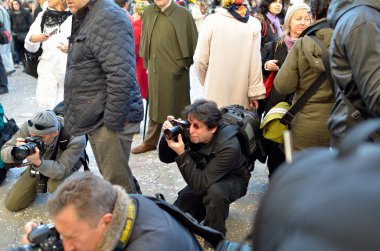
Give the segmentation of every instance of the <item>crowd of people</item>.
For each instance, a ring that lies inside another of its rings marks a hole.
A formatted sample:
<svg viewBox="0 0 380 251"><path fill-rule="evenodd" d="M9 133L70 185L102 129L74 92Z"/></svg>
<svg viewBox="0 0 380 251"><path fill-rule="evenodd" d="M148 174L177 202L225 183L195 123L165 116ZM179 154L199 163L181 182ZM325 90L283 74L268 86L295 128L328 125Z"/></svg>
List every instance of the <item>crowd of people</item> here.
<svg viewBox="0 0 380 251"><path fill-rule="evenodd" d="M199 245L192 234L175 219L144 199L138 200L129 198L127 194L144 193L129 164L130 153L141 154L158 149L158 156L161 161L167 163L175 162L186 184L179 193L174 205L197 221L225 235L228 230L225 225L231 203L245 195L251 175L239 141L237 128L224 124L220 108L226 105L237 104L254 111L264 119L277 104L284 102L293 106L320 76L324 76L323 82L293 118L289 126L293 136L295 152L312 147L335 147L346 132L359 121L379 116L380 99L377 86L380 82L379 58L380 4L377 0L355 0L351 1L323 0L298 1L272 0L251 1L225 0L210 2L204 0L188 1L161 0L132 2L120 0L49 0L47 4L25 5L18 0L13 0L0 8L5 27L11 27L13 55L9 45L2 45L0 64L0 94L8 93L7 78L21 63L25 66L25 52L35 52L42 48L39 64L36 97L38 104L52 110L60 101L64 102L64 118L49 110L39 112L21 126L19 131L2 147L1 159L8 164L28 160L28 166L6 197L6 208L12 212L27 208L35 197L42 178L46 178L48 191L55 192L47 206L66 250L111 250L116 246L120 250L200 250ZM271 177L285 160L284 145L262 137L263 154ZM90 143L97 166L104 179L91 174L73 174L79 169L87 138ZM190 101L190 68L193 64L201 85L205 87L205 99ZM148 131L141 144L131 149L134 134L138 133L144 116L143 98L149 105ZM271 242L270 237L264 240L254 228L251 238L260 241L255 250L260 250L261 242ZM21 158L15 150L25 145L33 150ZM161 133L175 127L181 131L173 138ZM265 222L258 217L256 225L259 230ZM28 233L37 226L31 223L25 228ZM128 220L132 218L132 229L127 235ZM329 63L324 62L326 51L330 58ZM138 210L139 214L131 217L130 213ZM153 238L150 232L158 230ZM370 33L377 38L368 39ZM29 140L37 143L32 147Z"/></svg>

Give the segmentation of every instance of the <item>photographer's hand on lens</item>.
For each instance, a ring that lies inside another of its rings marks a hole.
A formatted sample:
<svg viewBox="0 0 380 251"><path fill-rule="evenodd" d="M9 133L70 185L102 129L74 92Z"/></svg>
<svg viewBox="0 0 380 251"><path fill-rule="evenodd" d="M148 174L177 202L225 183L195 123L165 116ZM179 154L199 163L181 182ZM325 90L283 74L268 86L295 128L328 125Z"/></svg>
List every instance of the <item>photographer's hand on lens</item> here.
<svg viewBox="0 0 380 251"><path fill-rule="evenodd" d="M16 146L20 146L25 144L25 139L23 138L17 138L16 141Z"/></svg>
<svg viewBox="0 0 380 251"><path fill-rule="evenodd" d="M166 139L167 142L169 147L177 153L177 155L180 155L185 152L185 145L182 139L182 135L180 133L177 137L177 142L174 140L170 140Z"/></svg>
<svg viewBox="0 0 380 251"><path fill-rule="evenodd" d="M32 221L28 222L24 227L24 234L21 239L22 244L29 244L31 243L29 239L28 240L28 235L32 230L38 226L38 224Z"/></svg>
<svg viewBox="0 0 380 251"><path fill-rule="evenodd" d="M39 167L41 165L42 161L40 159L40 151L37 146L34 153L28 156L27 157L26 159L32 163L35 167Z"/></svg>

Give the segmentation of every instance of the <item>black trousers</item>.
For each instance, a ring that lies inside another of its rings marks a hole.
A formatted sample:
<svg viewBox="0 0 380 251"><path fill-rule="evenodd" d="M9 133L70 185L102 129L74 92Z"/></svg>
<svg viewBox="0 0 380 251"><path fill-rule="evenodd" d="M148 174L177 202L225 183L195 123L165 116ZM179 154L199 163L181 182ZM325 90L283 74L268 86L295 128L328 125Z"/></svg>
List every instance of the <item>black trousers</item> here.
<svg viewBox="0 0 380 251"><path fill-rule="evenodd" d="M244 179L240 177L233 176L222 180L211 185L205 194L195 194L191 188L187 186L178 193L178 197L174 204L183 211L191 214L199 223L204 219L204 225L217 230L224 234L226 233L225 221L228 217L230 204L245 194L247 189L249 179Z"/></svg>

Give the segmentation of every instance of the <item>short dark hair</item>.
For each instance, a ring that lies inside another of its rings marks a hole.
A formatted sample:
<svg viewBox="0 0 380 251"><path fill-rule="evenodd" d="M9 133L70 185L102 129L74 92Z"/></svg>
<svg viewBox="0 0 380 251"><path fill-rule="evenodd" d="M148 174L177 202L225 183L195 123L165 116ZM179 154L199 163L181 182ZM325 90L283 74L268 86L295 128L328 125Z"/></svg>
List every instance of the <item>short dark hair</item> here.
<svg viewBox="0 0 380 251"><path fill-rule="evenodd" d="M112 213L117 197L117 191L112 185L112 184L100 177L90 172L77 172L68 177L57 189L53 194L51 198L48 202L48 210L51 216L56 216L65 208L71 205L74 206L78 218L87 222L92 227L96 227L96 225L102 216L107 213Z"/></svg>
<svg viewBox="0 0 380 251"><path fill-rule="evenodd" d="M203 99L196 99L192 104L185 107L183 113L182 111L182 115L185 117L183 118L193 117L202 122L206 124L210 130L211 129L220 126L222 122L222 114L217 105L214 101L207 100Z"/></svg>
<svg viewBox="0 0 380 251"><path fill-rule="evenodd" d="M329 5L331 1L332 0L311 0L310 3L311 13L313 18L317 20L318 19L319 19L327 17L327 13Z"/></svg>

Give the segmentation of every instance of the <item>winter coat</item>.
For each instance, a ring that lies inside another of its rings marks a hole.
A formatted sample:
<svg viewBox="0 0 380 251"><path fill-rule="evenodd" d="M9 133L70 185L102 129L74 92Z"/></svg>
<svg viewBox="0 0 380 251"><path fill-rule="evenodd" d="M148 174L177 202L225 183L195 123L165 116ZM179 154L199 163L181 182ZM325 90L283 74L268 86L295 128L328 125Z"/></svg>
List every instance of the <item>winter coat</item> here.
<svg viewBox="0 0 380 251"><path fill-rule="evenodd" d="M331 60L331 72L335 83L346 95L355 108L359 110L364 119L380 116L380 68L379 64L380 52L380 2L377 0L354 0L352 1L334 1L330 4L328 14L328 20L330 24L334 29L330 50ZM339 92L328 125L330 131L335 139L343 137L348 129L352 126L347 124L348 118L347 106L344 103Z"/></svg>
<svg viewBox="0 0 380 251"><path fill-rule="evenodd" d="M52 35L46 41L42 43L42 49L43 51L39 61L37 70L38 74L36 98L39 105L52 109L60 102L63 101L64 91L64 82L67 60L67 54L56 48L62 43L68 45L68 41L67 38L71 35L72 16L70 16L60 25L48 26L44 25L43 31L41 31L41 25L42 17L45 11L41 11L31 26L25 40L25 49L32 53L38 51L41 43L34 43L29 40L32 35L44 33Z"/></svg>
<svg viewBox="0 0 380 251"><path fill-rule="evenodd" d="M58 138L54 139L52 146L48 148L41 158L42 164L38 168L39 172L47 177L60 180L67 177L80 167L79 159L82 155L83 151L86 146L86 139L83 135L81 136L71 137L70 141L65 150L62 150L58 145L58 152L57 150L56 160L50 160L54 151L54 146L57 142ZM28 123L26 122L21 125L19 130L12 138L12 139L5 143L1 150L1 159L6 163L14 163L13 158L11 152L14 146L16 146L17 138L25 138L30 136L28 128ZM60 125L59 131L63 130Z"/></svg>
<svg viewBox="0 0 380 251"><path fill-rule="evenodd" d="M260 30L260 23L256 18L250 17L247 23L240 22L236 19L224 8L219 8L216 13L207 17L200 33L194 57L194 64L200 83L205 86L205 94L207 99L215 101L219 107L235 104L238 104L248 108L250 99L256 100L265 98L265 88L263 83L261 67L260 46L261 37Z"/></svg>
<svg viewBox="0 0 380 251"><path fill-rule="evenodd" d="M277 74L274 82L274 86L279 94L288 94L295 93L292 103L294 104L325 70L322 60L322 51L312 38L305 36L296 42L287 56L285 61ZM293 140L293 146L295 150L301 150L308 147L319 146L330 146L330 135L327 128L327 121L330 115L331 109L335 101L334 95L332 91L329 83L326 79L316 92L298 112L292 122L290 127L292 132ZM316 36L323 41L327 48L330 46L330 41L332 33L332 29L322 29L316 32Z"/></svg>
<svg viewBox="0 0 380 251"><path fill-rule="evenodd" d="M28 32L29 28L33 22L31 14L27 11L25 10L22 10L18 11L11 11L10 13L12 28L11 26L12 31L12 35L14 39L15 39L19 42L24 42L26 35Z"/></svg>
<svg viewBox="0 0 380 251"><path fill-rule="evenodd" d="M165 211L160 208L153 202L143 196L135 196L138 206L136 219L128 242L124 250L133 251L168 251L172 250L191 251L200 251L201 249L198 242L193 235L170 215ZM118 195L112 212L113 218L109 225L106 229L97 249L97 251L109 251L114 249L124 229L126 220L128 216L129 197L121 187L115 186Z"/></svg>
<svg viewBox="0 0 380 251"><path fill-rule="evenodd" d="M160 142L159 153L160 160L166 163L169 163L175 160L185 181L195 194L205 194L208 188L213 184L227 177L235 176L241 178L241 182L245 184L245 192L247 187L250 174L245 164L246 158L242 153L239 141L237 137L237 128L227 125L222 125L217 131L209 143L205 144L195 144L189 143L189 148L182 154L178 156L172 149L168 147L166 140L163 137ZM243 191L242 197L245 193Z"/></svg>
<svg viewBox="0 0 380 251"><path fill-rule="evenodd" d="M148 78L146 70L144 67L144 60L139 55L140 38L141 34L142 24L142 19L132 22L134 32L135 44L136 64L136 74L137 80L139 84L141 96L143 99L147 99L148 93Z"/></svg>
<svg viewBox="0 0 380 251"><path fill-rule="evenodd" d="M179 118L184 107L190 104L190 89L189 68L193 62L193 55L195 50L197 39L197 32L195 24L190 12L173 1L162 13L157 5L153 4L144 9L142 31L140 45L140 56L144 58L144 64L146 69L148 69L149 88L149 116L151 120L159 123L163 123L169 114Z"/></svg>
<svg viewBox="0 0 380 251"><path fill-rule="evenodd" d="M135 64L134 41L132 25L122 9L111 0L97 0L90 10L86 13L78 30L70 39L67 65L64 88L65 112L65 119L66 127L71 134L76 135L88 133L103 125L110 130L121 131L128 122L140 122L143 118L143 105L135 73Z"/></svg>
<svg viewBox="0 0 380 251"><path fill-rule="evenodd" d="M261 38L261 47L264 47L266 44L275 40L279 38L278 37L276 29L266 15L258 14L260 16L262 28L261 33L262 37Z"/></svg>

